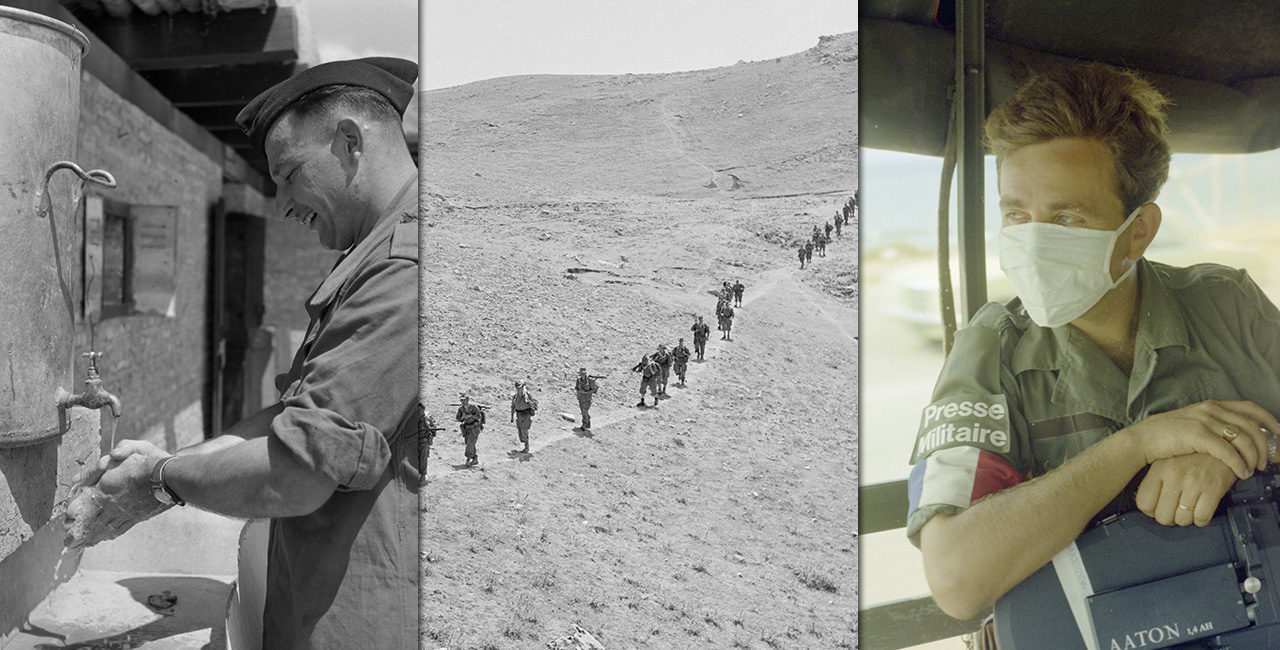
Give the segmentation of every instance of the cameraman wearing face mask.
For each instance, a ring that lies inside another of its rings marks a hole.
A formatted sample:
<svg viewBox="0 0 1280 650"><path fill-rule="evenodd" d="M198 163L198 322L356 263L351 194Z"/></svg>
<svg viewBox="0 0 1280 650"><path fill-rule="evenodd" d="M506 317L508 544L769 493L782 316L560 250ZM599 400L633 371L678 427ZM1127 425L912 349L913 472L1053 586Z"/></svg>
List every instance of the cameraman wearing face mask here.
<svg viewBox="0 0 1280 650"><path fill-rule="evenodd" d="M1057 68L1032 79L986 120L986 136L997 163L1002 228L999 237L1000 262L1019 298L985 305L959 333L924 413L910 463L908 537L921 548L927 580L941 609L957 619L972 618L1067 547L1095 518L1123 510L1127 501L1165 525L1207 525L1222 495L1238 480L1264 468L1275 457L1280 405L1280 313L1244 271L1211 264L1177 268L1143 258L1162 221L1155 199L1168 174L1170 155L1161 93L1136 75L1098 64Z"/></svg>

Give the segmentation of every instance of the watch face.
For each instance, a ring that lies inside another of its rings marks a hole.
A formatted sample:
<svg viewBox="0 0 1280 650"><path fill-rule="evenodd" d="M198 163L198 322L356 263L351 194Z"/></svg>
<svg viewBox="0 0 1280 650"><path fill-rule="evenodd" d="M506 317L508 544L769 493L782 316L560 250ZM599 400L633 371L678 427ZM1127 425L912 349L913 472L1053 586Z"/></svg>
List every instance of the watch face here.
<svg viewBox="0 0 1280 650"><path fill-rule="evenodd" d="M174 505L179 504L175 494L165 486L162 478L164 465L174 457L170 457L162 460L154 466L151 472L150 480L153 496L161 503L167 505Z"/></svg>
<svg viewBox="0 0 1280 650"><path fill-rule="evenodd" d="M166 505L174 505L176 502L167 490L161 485L153 485L152 490L153 494L158 501Z"/></svg>

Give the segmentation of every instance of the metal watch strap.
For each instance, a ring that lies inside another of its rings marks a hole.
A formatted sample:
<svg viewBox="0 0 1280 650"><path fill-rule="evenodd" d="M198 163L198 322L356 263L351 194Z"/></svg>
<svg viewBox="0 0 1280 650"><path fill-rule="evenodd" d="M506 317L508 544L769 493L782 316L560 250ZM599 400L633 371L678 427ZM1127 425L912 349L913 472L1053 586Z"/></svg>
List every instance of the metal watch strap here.
<svg viewBox="0 0 1280 650"><path fill-rule="evenodd" d="M178 457L175 455L170 455L157 463L152 472L152 485L153 493L162 492L171 500L172 504L180 506L184 506L185 502L165 483L163 474L166 465ZM163 501L157 493L157 500Z"/></svg>
<svg viewBox="0 0 1280 650"><path fill-rule="evenodd" d="M1267 464L1270 465L1276 461L1277 448L1280 446L1280 435L1268 431L1266 432L1267 442Z"/></svg>

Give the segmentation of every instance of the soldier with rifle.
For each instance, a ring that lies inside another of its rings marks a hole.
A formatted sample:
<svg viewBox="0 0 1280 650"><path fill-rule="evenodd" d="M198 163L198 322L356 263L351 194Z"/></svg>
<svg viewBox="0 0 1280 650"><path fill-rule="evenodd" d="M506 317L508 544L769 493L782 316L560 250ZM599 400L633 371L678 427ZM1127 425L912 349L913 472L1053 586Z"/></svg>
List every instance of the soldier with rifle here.
<svg viewBox="0 0 1280 650"><path fill-rule="evenodd" d="M516 422L519 441L524 445L520 453L529 453L529 431L531 427L532 420L538 405L536 399L527 393L525 382L515 381L515 393L512 398L511 405L511 421Z"/></svg>
<svg viewBox="0 0 1280 650"><path fill-rule="evenodd" d="M436 433L443 430L443 427L437 427L433 417L427 413L424 405L420 402L418 406L419 413L418 426L419 447L421 474L421 478L425 482L427 462L432 444Z"/></svg>
<svg viewBox="0 0 1280 650"><path fill-rule="evenodd" d="M687 367L687 363L691 355L690 351L684 343L684 338L679 338L677 346L672 350L671 355L673 362L673 370L679 379L681 386L685 386L685 379Z"/></svg>
<svg viewBox="0 0 1280 650"><path fill-rule="evenodd" d="M653 394L654 400L654 407L658 407L658 397L657 382L661 371L658 365L651 359L649 355L644 355L641 361L631 370L634 372L640 372L642 374L640 387L640 400L636 406L641 407L645 406L644 396L646 388Z"/></svg>
<svg viewBox="0 0 1280 650"><path fill-rule="evenodd" d="M710 331L709 327L703 320L703 316L697 316L696 321L690 330L693 332L694 348L698 361L704 360L706 341L708 340Z"/></svg>
<svg viewBox="0 0 1280 650"><path fill-rule="evenodd" d="M485 407L480 405L470 403L469 396L464 393L459 396L460 402L455 418L459 423L465 443L466 468L478 465L478 455L476 449L476 443L486 421Z"/></svg>
<svg viewBox="0 0 1280 650"><path fill-rule="evenodd" d="M660 367L660 377L658 381L658 394L665 395L672 364L672 355L666 349L665 344L658 344L657 350L652 359Z"/></svg>
<svg viewBox="0 0 1280 650"><path fill-rule="evenodd" d="M581 431L587 431L591 430L591 421L589 412L594 395L598 392L598 385L595 379L604 377L588 375L585 367L580 367L575 385L575 390L581 413Z"/></svg>
<svg viewBox="0 0 1280 650"><path fill-rule="evenodd" d="M719 326L718 328L723 332L721 340L731 340L731 333L732 323L734 316L734 309L726 303L723 310L718 311Z"/></svg>

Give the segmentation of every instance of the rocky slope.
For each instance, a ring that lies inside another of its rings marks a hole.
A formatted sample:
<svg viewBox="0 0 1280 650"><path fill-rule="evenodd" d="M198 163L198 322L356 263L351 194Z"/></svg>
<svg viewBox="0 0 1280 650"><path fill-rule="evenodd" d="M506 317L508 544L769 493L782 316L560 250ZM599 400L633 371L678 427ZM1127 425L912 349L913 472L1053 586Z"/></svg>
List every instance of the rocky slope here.
<svg viewBox="0 0 1280 650"><path fill-rule="evenodd" d="M424 645L429 648L533 648L565 635L578 623L609 648L795 648L856 646L857 252L854 228L802 272L789 245L830 216L856 184L856 38L851 34L823 39L816 48L790 57L701 72L613 77L536 77L501 79L424 94L425 237L423 346L425 403L448 429L436 439L423 496ZM634 365L641 355L685 335L697 313L714 322L714 286L736 278L748 286L731 343L712 335L706 363L692 364L687 387L671 386L660 407L637 409ZM461 470L462 446L449 405L461 390L494 407L479 444L481 468ZM532 455L521 455L507 409L514 379L527 379L541 405L533 427ZM603 376L591 436L574 430L577 408L571 385L579 365Z"/></svg>

